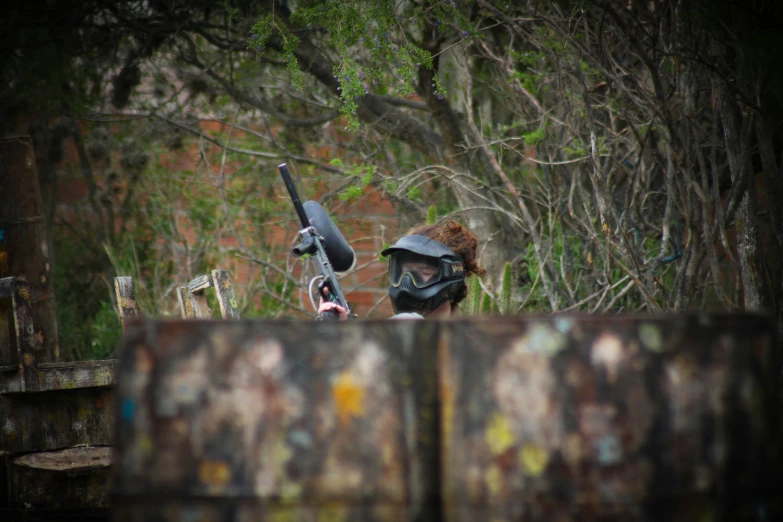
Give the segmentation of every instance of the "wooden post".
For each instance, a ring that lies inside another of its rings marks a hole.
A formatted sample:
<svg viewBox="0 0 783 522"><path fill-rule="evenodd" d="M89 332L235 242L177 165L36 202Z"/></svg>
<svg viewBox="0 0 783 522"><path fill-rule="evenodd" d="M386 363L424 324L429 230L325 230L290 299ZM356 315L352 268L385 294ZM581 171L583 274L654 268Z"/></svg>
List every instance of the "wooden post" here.
<svg viewBox="0 0 783 522"><path fill-rule="evenodd" d="M5 471L7 468L7 461L9 460L10 456L9 452L0 449L0 506L8 506L8 488L9 488L7 472Z"/></svg>
<svg viewBox="0 0 783 522"><path fill-rule="evenodd" d="M212 270L212 282L214 286L223 319L239 319L239 314L231 280L228 270Z"/></svg>
<svg viewBox="0 0 783 522"><path fill-rule="evenodd" d="M124 276L115 277L114 282L116 301L122 323L123 330L125 329L126 319L137 317L139 314L135 294L132 277Z"/></svg>
<svg viewBox="0 0 783 522"><path fill-rule="evenodd" d="M195 312L189 293L187 286L177 287L177 295L178 301L183 319L195 319Z"/></svg>
<svg viewBox="0 0 783 522"><path fill-rule="evenodd" d="M206 293L207 289L213 286L212 278L210 274L206 274L198 277L189 282L188 287L188 295L194 311L195 318L200 319L204 319L211 318L211 310Z"/></svg>
<svg viewBox="0 0 783 522"><path fill-rule="evenodd" d="M59 350L54 295L51 278L47 238L34 152L31 140L27 135L0 139L0 238L4 238L5 246L0 242L0 272L0 278L12 276L21 278L28 282L33 323L35 327L36 355L37 362L51 362L59 359Z"/></svg>
<svg viewBox="0 0 783 522"><path fill-rule="evenodd" d="M4 381L0 386L0 391L7 389L22 391L37 391L39 387L37 368L41 344L34 328L33 319L33 312L30 301L31 293L30 286L27 282L15 277L0 278L0 300L10 304L12 318L10 322L8 354L4 354L8 364L3 367L6 374Z"/></svg>
<svg viewBox="0 0 783 522"><path fill-rule="evenodd" d="M225 319L239 319L239 315L231 281L227 270L214 270L209 274L201 275L189 282L187 287L179 287L177 291L178 300L183 318L189 318L206 319L212 316L211 308L206 293L207 288L214 288L220 308L221 316Z"/></svg>
<svg viewBox="0 0 783 522"><path fill-rule="evenodd" d="M19 339L16 333L16 320L17 314L14 313L14 305L15 297L19 295L14 286L14 282L19 280L15 278L8 277L6 278L0 278L0 371L5 372L19 372L21 365ZM26 324L24 328L28 328Z"/></svg>

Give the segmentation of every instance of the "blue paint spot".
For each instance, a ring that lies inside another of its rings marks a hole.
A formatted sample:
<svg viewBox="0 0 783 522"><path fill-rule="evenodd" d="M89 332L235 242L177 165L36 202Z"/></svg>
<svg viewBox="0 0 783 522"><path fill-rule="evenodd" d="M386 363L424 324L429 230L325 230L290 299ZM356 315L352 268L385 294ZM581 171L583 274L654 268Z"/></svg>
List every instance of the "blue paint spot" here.
<svg viewBox="0 0 783 522"><path fill-rule="evenodd" d="M131 399L124 399L121 405L121 416L123 420L128 421L132 421L135 416L136 406L135 402Z"/></svg>
<svg viewBox="0 0 783 522"><path fill-rule="evenodd" d="M289 436L291 441L294 445L299 446L305 448L310 448L312 445L312 437L308 432L300 430L292 431Z"/></svg>
<svg viewBox="0 0 783 522"><path fill-rule="evenodd" d="M555 329L561 333L564 334L568 333L573 326L573 320L569 318L563 317L555 317L554 322Z"/></svg>
<svg viewBox="0 0 783 522"><path fill-rule="evenodd" d="M4 229L0 229L0 241L4 241L6 238L6 232Z"/></svg>
<svg viewBox="0 0 783 522"><path fill-rule="evenodd" d="M622 448L619 441L615 435L607 435L602 437L595 442L595 446L597 454L597 459L600 464L605 465L610 465L615 464L622 459Z"/></svg>

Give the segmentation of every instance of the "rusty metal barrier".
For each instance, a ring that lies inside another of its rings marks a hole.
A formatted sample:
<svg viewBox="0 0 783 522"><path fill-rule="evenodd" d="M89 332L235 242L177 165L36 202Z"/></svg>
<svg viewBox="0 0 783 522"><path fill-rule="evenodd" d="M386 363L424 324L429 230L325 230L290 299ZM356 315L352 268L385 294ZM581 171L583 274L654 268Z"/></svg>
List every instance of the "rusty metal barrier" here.
<svg viewBox="0 0 783 522"><path fill-rule="evenodd" d="M774 520L781 519L779 361L773 325L763 317L734 315L689 315L672 317L556 316L451 321L362 321L347 323L134 320L128 323L118 372L115 470L111 501L113 520L250 520L419 521Z"/></svg>

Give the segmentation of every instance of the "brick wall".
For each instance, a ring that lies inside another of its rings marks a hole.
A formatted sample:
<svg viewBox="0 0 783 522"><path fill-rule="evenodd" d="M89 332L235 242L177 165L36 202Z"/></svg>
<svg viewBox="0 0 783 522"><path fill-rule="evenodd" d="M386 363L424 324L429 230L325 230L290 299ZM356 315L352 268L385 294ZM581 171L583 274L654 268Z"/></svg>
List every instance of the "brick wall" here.
<svg viewBox="0 0 783 522"><path fill-rule="evenodd" d="M364 196L350 203L337 205L332 217L355 251L357 258L355 268L341 278L343 289L359 317L388 317L393 313L388 298L379 303L387 294L388 281L385 264L377 260L383 241L393 242L399 233L399 222L392 205L380 192L368 187ZM65 158L57 173L58 214L73 222L90 219L95 216L88 199L87 185L78 168L78 155L72 143L66 143ZM238 294L247 290L247 285L258 269L257 265L232 255L238 245L235 238L228 235L218 242L220 265L215 267L229 270ZM156 160L165 168L175 171L193 171L204 166L203 161L204 143L187 142L183 149L167 153ZM292 205L289 216L281 216L273 223L262 224L268 237L284 252L276 260L283 261L287 251L295 241L298 224ZM188 222L187 201L183 201L177 223L187 241L194 242L197 233ZM310 199L318 200L318 195L335 188L327 185L310 186L312 180L302 179L302 185L307 194L300 194L303 200ZM125 188L121 181L114 187L105 187L103 178L96 178L99 191L111 190L118 201L123 197ZM202 123L202 130L225 136L227 130L220 122L208 121ZM173 260L176 266L181 268L177 278L184 284L189 278L183 258ZM311 157L327 160L334 151L321 149L309 151ZM311 311L311 304L302 290L298 295L299 305L307 311ZM231 183L231 175L236 169L236 165L226 164L224 170L227 183ZM281 179L276 196L287 200L288 196ZM221 168L220 162L213 159L210 164L211 171L218 175ZM219 155L219 149L208 146L212 155ZM242 131L232 130L232 137L240 137ZM173 300L169 309L175 308Z"/></svg>

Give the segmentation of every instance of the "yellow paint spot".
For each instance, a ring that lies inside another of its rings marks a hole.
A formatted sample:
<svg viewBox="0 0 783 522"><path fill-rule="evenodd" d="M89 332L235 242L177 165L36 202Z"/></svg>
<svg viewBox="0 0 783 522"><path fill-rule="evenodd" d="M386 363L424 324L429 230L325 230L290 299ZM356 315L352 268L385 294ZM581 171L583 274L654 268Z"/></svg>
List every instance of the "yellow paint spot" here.
<svg viewBox="0 0 783 522"><path fill-rule="evenodd" d="M484 473L484 478L490 497L498 497L501 491L503 483L503 478L501 470L497 466L493 465Z"/></svg>
<svg viewBox="0 0 783 522"><path fill-rule="evenodd" d="M390 444L387 443L382 445L382 461L384 465L388 466L394 462L394 447Z"/></svg>
<svg viewBox="0 0 783 522"><path fill-rule="evenodd" d="M290 503L297 501L301 498L302 492L302 485L298 483L292 482L286 482L282 484L281 491L281 500L285 502Z"/></svg>
<svg viewBox="0 0 783 522"><path fill-rule="evenodd" d="M25 353L23 357L24 365L26 366L30 366L34 364L35 359L33 355L29 353Z"/></svg>
<svg viewBox="0 0 783 522"><path fill-rule="evenodd" d="M705 502L701 506L700 512L698 516L698 522L712 522L716 519L715 514L712 507Z"/></svg>
<svg viewBox="0 0 783 522"><path fill-rule="evenodd" d="M78 419L81 420L86 420L90 417L90 412L85 408L81 408L78 413Z"/></svg>
<svg viewBox="0 0 783 522"><path fill-rule="evenodd" d="M323 508L318 511L318 515L317 522L342 522L346 521L349 513L349 507L344 504L338 504L328 504L323 506Z"/></svg>
<svg viewBox="0 0 783 522"><path fill-rule="evenodd" d="M137 445L141 453L146 454L150 454L153 449L153 445L152 441L150 437L145 435L140 435L138 439Z"/></svg>
<svg viewBox="0 0 783 522"><path fill-rule="evenodd" d="M225 461L211 460L205 460L200 464L198 473L199 479L202 483L212 486L223 486L230 480L231 474L229 465Z"/></svg>
<svg viewBox="0 0 783 522"><path fill-rule="evenodd" d="M344 371L337 379L332 388L332 394L336 407L339 418L342 423L347 423L353 418L362 415L364 411L364 406L363 402L364 396L364 388L356 383L348 371Z"/></svg>
<svg viewBox="0 0 783 522"><path fill-rule="evenodd" d="M291 448L286 444L284 440L278 439L274 444L273 448L273 452L274 456L276 462L282 464L288 462L293 455Z"/></svg>
<svg viewBox="0 0 783 522"><path fill-rule="evenodd" d="M515 442L508 419L499 413L495 413L492 417L485 431L485 440L489 448L493 455L499 455L509 449Z"/></svg>
<svg viewBox="0 0 783 522"><path fill-rule="evenodd" d="M273 522L293 522L297 519L295 515L295 508L289 507L278 507L274 508L269 519Z"/></svg>
<svg viewBox="0 0 783 522"><path fill-rule="evenodd" d="M663 343L662 334L659 327L650 323L644 323L639 326L639 337L643 345L650 350L656 352L660 352L663 347Z"/></svg>
<svg viewBox="0 0 783 522"><path fill-rule="evenodd" d="M535 444L530 443L524 445L519 454L519 459L526 474L534 476L539 476L545 469L548 463L549 456L546 450Z"/></svg>

